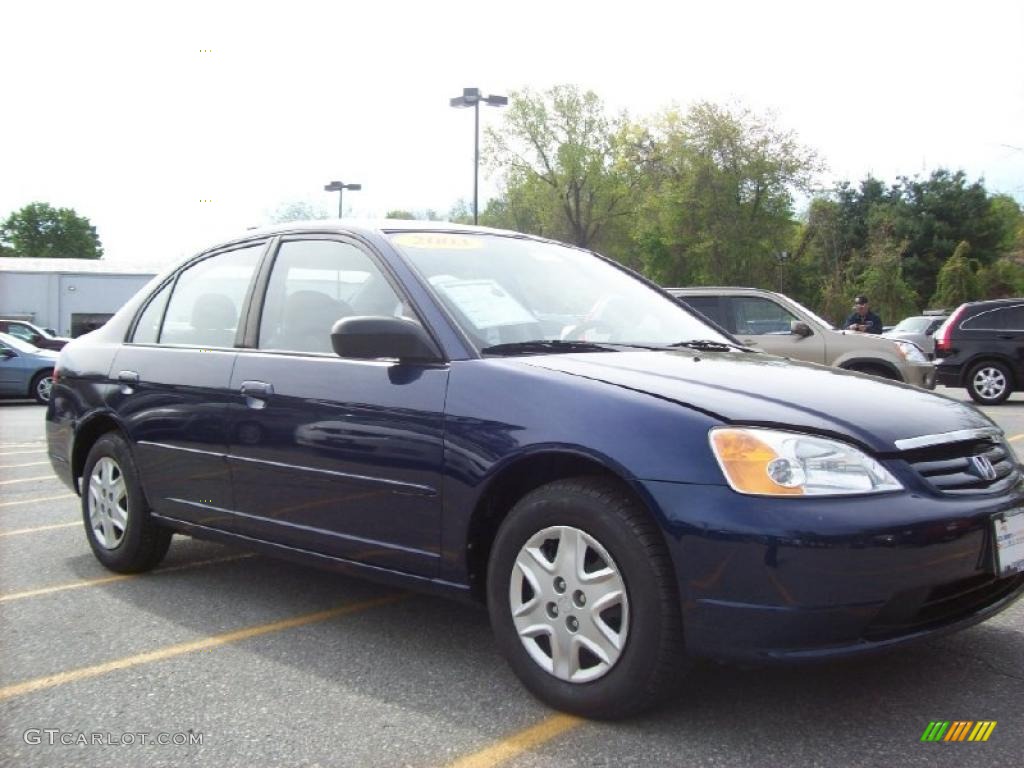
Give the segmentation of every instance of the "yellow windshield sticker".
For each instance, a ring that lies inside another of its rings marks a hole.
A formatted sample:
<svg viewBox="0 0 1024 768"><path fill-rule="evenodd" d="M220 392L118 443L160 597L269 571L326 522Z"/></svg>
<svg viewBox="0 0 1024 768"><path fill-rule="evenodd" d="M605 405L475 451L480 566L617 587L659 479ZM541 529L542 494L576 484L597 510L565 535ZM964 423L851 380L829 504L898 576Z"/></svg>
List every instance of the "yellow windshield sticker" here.
<svg viewBox="0 0 1024 768"><path fill-rule="evenodd" d="M479 239L456 234L442 233L402 233L392 237L392 241L398 245L411 248L445 250L470 250L482 248L484 244Z"/></svg>

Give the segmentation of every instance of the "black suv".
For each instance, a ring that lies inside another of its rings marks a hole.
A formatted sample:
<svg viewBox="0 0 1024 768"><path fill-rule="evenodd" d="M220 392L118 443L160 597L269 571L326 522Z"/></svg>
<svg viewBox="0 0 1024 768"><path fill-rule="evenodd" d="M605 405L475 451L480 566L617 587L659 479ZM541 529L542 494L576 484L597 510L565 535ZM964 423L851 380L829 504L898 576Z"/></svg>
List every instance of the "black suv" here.
<svg viewBox="0 0 1024 768"><path fill-rule="evenodd" d="M993 405L1003 403L1014 390L1024 385L1024 299L1003 299L966 303L960 306L935 333L935 353L937 360L937 383L952 387L965 387L973 399L980 404Z"/></svg>

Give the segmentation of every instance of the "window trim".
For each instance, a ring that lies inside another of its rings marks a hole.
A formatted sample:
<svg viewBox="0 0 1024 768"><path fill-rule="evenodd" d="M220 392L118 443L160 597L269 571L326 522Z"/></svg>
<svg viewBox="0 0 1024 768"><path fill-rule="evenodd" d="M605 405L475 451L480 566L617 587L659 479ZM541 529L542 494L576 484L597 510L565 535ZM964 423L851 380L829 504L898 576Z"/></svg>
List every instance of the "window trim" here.
<svg viewBox="0 0 1024 768"><path fill-rule="evenodd" d="M372 245L348 232L293 232L277 236L266 254L249 305L244 336L237 346L241 349L258 353L302 357L333 358L350 362L382 362L350 358L343 358L332 352L327 353L292 350L265 349L259 347L259 334L269 286L282 246L288 242L330 241L352 246L365 255L378 270L400 300L410 308L416 320L431 338L441 355L441 364L447 364L449 360L445 349L440 343L433 328L424 321L423 313L387 262Z"/></svg>

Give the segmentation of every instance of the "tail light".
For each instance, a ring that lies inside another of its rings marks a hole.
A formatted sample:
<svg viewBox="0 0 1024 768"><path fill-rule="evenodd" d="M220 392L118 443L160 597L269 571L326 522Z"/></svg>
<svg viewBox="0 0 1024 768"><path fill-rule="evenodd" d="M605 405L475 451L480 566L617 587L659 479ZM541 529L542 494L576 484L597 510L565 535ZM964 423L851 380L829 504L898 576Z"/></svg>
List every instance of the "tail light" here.
<svg viewBox="0 0 1024 768"><path fill-rule="evenodd" d="M952 350L952 336L953 330L959 322L967 307L967 304L961 304L953 313L939 328L934 334L936 356L944 356L949 354Z"/></svg>

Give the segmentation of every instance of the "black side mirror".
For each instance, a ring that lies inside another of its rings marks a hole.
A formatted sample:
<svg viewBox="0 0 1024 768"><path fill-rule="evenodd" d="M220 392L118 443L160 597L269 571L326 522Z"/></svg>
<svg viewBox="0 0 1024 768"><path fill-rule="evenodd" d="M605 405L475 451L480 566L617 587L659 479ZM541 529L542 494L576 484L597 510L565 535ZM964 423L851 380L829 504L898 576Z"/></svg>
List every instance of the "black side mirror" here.
<svg viewBox="0 0 1024 768"><path fill-rule="evenodd" d="M9 359L15 357L16 353L12 349L4 347L0 352L0 356L4 359Z"/></svg>
<svg viewBox="0 0 1024 768"><path fill-rule="evenodd" d="M45 328L44 330L51 336L56 336L57 334L55 330L51 328Z"/></svg>
<svg viewBox="0 0 1024 768"><path fill-rule="evenodd" d="M791 326L790 333L804 338L811 336L813 332L806 322L800 321L792 321Z"/></svg>
<svg viewBox="0 0 1024 768"><path fill-rule="evenodd" d="M440 352L422 326L415 321L394 317L380 316L345 317L334 324L331 334L332 345L336 354L343 358L366 359L393 358L403 362L435 362L441 359Z"/></svg>

